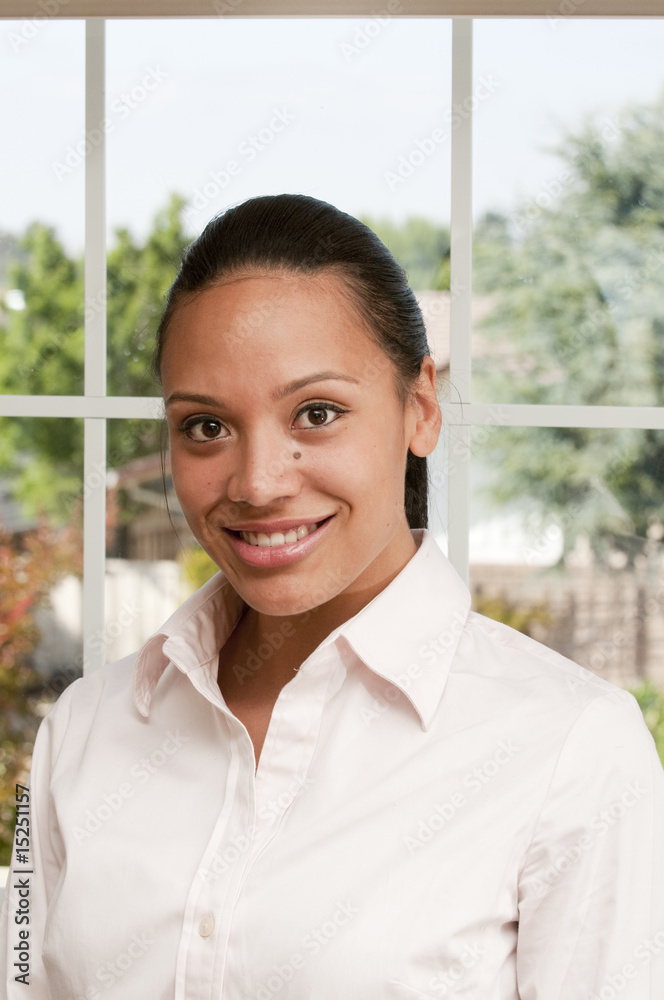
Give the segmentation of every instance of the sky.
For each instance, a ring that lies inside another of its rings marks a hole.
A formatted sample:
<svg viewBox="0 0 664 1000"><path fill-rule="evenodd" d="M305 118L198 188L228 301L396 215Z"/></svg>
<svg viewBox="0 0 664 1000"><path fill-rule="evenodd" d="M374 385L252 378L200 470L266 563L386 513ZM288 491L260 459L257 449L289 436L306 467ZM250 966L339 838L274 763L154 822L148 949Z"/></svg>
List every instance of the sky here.
<svg viewBox="0 0 664 1000"><path fill-rule="evenodd" d="M107 212L109 235L120 225L144 237L156 213L178 192L189 202L188 224L193 236L216 212L253 195L296 190L321 197L350 212L401 220L416 214L442 223L450 220L451 20L375 18L361 19L266 19L124 20L107 22ZM664 87L664 21L562 18L481 20L474 22L474 211L477 218L487 210L514 211L554 183L562 167L551 151L564 134L579 127L587 115L618 127L625 104L653 102ZM53 225L69 249L79 251L83 244L84 158L75 149L84 139L84 22L47 20L36 26L14 21L0 21L0 135L0 231L19 233L35 218ZM398 176L408 159L419 161L408 177Z"/></svg>

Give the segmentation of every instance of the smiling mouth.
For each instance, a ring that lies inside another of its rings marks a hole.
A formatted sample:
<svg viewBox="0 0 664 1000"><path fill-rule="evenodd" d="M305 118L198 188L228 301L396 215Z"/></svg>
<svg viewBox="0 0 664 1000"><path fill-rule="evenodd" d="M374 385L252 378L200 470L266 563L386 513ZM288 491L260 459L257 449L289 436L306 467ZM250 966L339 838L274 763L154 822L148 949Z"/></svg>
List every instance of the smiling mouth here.
<svg viewBox="0 0 664 1000"><path fill-rule="evenodd" d="M276 548L300 541L314 532L330 518L326 518L322 521L314 523L304 524L284 532L264 533L266 532L234 531L227 529L233 534L254 547Z"/></svg>

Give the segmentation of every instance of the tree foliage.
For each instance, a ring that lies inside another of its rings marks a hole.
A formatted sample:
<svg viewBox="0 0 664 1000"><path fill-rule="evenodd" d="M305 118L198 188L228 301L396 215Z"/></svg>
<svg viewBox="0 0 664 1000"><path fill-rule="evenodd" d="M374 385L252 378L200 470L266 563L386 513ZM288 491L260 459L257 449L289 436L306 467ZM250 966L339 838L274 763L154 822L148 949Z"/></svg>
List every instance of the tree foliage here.
<svg viewBox="0 0 664 1000"><path fill-rule="evenodd" d="M402 225L398 225L387 219L378 219L363 217L362 221L378 235L406 271L410 285L416 290L434 289L445 290L450 288L450 235L448 227L435 224L424 218L414 217L407 219Z"/></svg>
<svg viewBox="0 0 664 1000"><path fill-rule="evenodd" d="M83 261L70 259L52 229L35 222L21 241L22 257L10 271L9 285L24 292L25 309L8 311L0 329L0 393L80 395L84 387L84 323L86 313L107 309L108 393L120 395L152 395L156 391L149 374L149 361L165 295L175 275L183 249L187 243L181 219L183 201L175 196L167 208L156 217L152 232L144 242L136 241L127 230L118 230L107 260L107 296L98 301L84 300ZM82 495L83 437L82 421L63 418L4 420L0 421L0 469L14 479L16 495L30 512L42 511L62 521L67 519L75 502ZM108 465L115 466L158 449L160 431L156 421L109 421Z"/></svg>
<svg viewBox="0 0 664 1000"><path fill-rule="evenodd" d="M664 766L664 691L660 690L649 681L645 681L638 688L631 690L641 709L646 723L654 740L660 759Z"/></svg>
<svg viewBox="0 0 664 1000"><path fill-rule="evenodd" d="M629 109L617 120L589 121L577 132L566 136L558 148L563 170L511 218L489 217L477 228L474 290L492 300L492 310L480 329L489 346L476 366L475 395L490 402L662 406L664 397L664 99L651 106ZM623 544L620 537L645 536L649 526L664 521L664 432L551 428L504 428L493 432L487 445L499 474L492 491L497 501L531 498L541 511L565 519L567 544L579 533L590 533L599 548Z"/></svg>

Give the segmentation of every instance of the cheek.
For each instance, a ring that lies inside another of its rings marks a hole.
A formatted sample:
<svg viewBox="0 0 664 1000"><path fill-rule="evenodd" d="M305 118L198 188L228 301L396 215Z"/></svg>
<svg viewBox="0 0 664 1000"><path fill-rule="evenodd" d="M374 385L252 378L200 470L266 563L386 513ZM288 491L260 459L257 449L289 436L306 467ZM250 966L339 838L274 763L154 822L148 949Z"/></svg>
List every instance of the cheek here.
<svg viewBox="0 0 664 1000"><path fill-rule="evenodd" d="M196 457L182 453L176 449L171 451L171 472L175 492L184 510L193 510L204 506L213 488L213 481L212 470L209 463Z"/></svg>
<svg viewBox="0 0 664 1000"><path fill-rule="evenodd" d="M389 510L403 503L403 488L406 464L406 445L398 434L386 434L384 427L372 425L360 436L349 436L348 441L340 441L334 452L328 451L321 457L320 462L309 467L317 482L329 492L335 492L353 506L371 505L373 509Z"/></svg>

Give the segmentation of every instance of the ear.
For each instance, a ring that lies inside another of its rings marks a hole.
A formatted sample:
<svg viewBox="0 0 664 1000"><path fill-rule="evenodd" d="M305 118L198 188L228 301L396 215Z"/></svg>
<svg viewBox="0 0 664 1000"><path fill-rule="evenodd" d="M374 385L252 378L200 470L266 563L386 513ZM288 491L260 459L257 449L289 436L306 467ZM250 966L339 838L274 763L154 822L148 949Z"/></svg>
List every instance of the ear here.
<svg viewBox="0 0 664 1000"><path fill-rule="evenodd" d="M438 440L442 423L442 417L436 389L436 370L433 358L428 355L423 358L419 375L408 404L409 414L408 426L410 434L408 446L412 453L423 458L432 453Z"/></svg>

